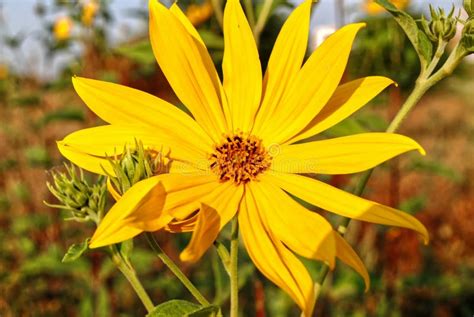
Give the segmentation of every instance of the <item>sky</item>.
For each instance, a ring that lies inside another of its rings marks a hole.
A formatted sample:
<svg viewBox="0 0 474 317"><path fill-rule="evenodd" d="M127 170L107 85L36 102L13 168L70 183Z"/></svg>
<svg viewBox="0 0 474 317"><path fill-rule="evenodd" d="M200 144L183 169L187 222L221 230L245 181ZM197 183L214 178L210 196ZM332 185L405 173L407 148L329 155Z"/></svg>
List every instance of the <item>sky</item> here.
<svg viewBox="0 0 474 317"><path fill-rule="evenodd" d="M34 7L39 1L48 4L54 0L0 0L0 36L22 33L27 36L21 50L21 54L14 55L8 50L0 45L0 63L9 63L14 70L21 72L35 72L40 78L52 78L62 66L71 61L72 55L64 54L56 58L51 65L46 62L44 49L36 38L36 31L41 29L41 21L34 13ZM148 0L112 0L110 5L115 21L111 31L111 37L112 45L122 42L138 34L143 34L147 28L147 21L143 21L130 17L128 13L130 9L147 8ZM335 5L336 0L321 0L312 17L312 30L320 29L326 26L334 27L336 18ZM362 0L345 0L345 24L359 18ZM460 5L463 0L429 0L433 5L449 9L452 4ZM411 5L416 9L426 8L428 1L424 0L414 0ZM81 48L77 47L73 49L77 55ZM302 0L292 0L296 3ZM61 15L61 11L54 14ZM51 15L50 20L55 18Z"/></svg>

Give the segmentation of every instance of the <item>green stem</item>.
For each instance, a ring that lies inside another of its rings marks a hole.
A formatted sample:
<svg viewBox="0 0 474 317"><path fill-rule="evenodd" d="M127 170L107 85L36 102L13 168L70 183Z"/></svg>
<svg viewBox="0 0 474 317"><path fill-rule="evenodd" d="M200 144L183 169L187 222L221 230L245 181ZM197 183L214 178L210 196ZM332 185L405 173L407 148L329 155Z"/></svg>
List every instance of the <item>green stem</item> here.
<svg viewBox="0 0 474 317"><path fill-rule="evenodd" d="M239 292L238 283L238 234L239 236L238 227L238 219L236 215L232 221L231 237L230 248L230 265L229 269L230 277L230 317L238 317L238 290Z"/></svg>
<svg viewBox="0 0 474 317"><path fill-rule="evenodd" d="M124 261L118 250L116 246L111 246L110 248L112 255L112 260L116 266L126 278L129 282L136 293L149 313L153 310L155 306L147 293L144 288L137 276L134 269Z"/></svg>
<svg viewBox="0 0 474 317"><path fill-rule="evenodd" d="M222 7L221 0L211 0L211 4L213 8L214 13L217 21L222 31L223 29L223 12Z"/></svg>
<svg viewBox="0 0 474 317"><path fill-rule="evenodd" d="M254 35L257 46L258 48L260 40L260 36L266 24L268 18L270 14L273 3L273 0L265 0L265 2L264 2L257 21L253 30Z"/></svg>
<svg viewBox="0 0 474 317"><path fill-rule="evenodd" d="M448 43L440 38L437 47L436 51L432 59L425 72L422 73L422 77L425 73L426 75L424 76L430 76L439 62L439 61L443 54L445 50L447 44Z"/></svg>
<svg viewBox="0 0 474 317"><path fill-rule="evenodd" d="M418 102L424 94L431 86L428 86L425 81L417 81L417 82L412 92L407 99L394 118L391 122L385 132L391 133L395 132L411 110Z"/></svg>
<svg viewBox="0 0 474 317"><path fill-rule="evenodd" d="M414 88L405 102L389 125L386 130L387 134L396 132L405 118L426 92L437 83L452 73L462 60L467 53L461 46L457 45L451 53L442 67L436 72L432 74L442 55L446 46L445 43L440 42L436 51L435 55L429 65L420 74L417 80ZM354 191L355 195L360 196L362 195L371 176L374 168L363 173ZM320 290L329 271L329 266L324 263L316 283L317 299L320 293ZM340 235L344 236L352 218L343 218L337 230Z"/></svg>
<svg viewBox="0 0 474 317"><path fill-rule="evenodd" d="M162 261L182 283L195 298L201 305L206 306L211 305L206 299L192 283L184 274L179 268L165 253L159 245L152 233L147 232L146 235L148 241L150 245L156 254Z"/></svg>
<svg viewBox="0 0 474 317"><path fill-rule="evenodd" d="M244 0L244 5L248 21L250 26L252 30L255 28L255 17L252 0Z"/></svg>

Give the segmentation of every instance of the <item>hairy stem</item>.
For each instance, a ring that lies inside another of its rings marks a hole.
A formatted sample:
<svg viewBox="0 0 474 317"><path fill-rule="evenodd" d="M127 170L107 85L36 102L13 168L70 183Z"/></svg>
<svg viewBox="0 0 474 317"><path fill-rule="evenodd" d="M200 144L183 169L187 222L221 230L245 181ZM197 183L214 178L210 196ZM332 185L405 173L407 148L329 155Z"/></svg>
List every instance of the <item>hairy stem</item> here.
<svg viewBox="0 0 474 317"><path fill-rule="evenodd" d="M125 261L120 254L116 246L111 246L110 248L112 256L113 261L116 266L129 282L137 295L142 302L146 309L149 313L153 310L155 306L138 278L133 267Z"/></svg>
<svg viewBox="0 0 474 317"><path fill-rule="evenodd" d="M184 274L174 262L165 253L159 245L152 233L147 232L146 235L148 241L150 245L156 254L162 261L170 270L181 282L188 290L201 305L206 306L211 305L207 300L192 283Z"/></svg>
<svg viewBox="0 0 474 317"><path fill-rule="evenodd" d="M238 234L239 236L238 228L238 220L236 215L232 221L231 239L230 246L230 264L229 268L230 278L230 317L237 317L239 309L238 308L238 290L239 292L238 283Z"/></svg>

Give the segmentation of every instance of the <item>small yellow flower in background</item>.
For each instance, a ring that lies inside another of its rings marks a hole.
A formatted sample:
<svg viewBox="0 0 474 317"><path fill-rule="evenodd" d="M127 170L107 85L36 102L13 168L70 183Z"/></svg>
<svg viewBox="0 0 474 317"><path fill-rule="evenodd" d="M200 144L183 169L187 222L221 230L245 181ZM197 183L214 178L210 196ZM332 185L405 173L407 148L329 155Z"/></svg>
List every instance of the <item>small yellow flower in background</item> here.
<svg viewBox="0 0 474 317"><path fill-rule="evenodd" d="M84 4L82 8L82 13L81 20L84 25L88 27L91 26L93 22L97 12L99 9L99 5L96 1L92 0L87 0Z"/></svg>
<svg viewBox="0 0 474 317"><path fill-rule="evenodd" d="M193 4L192 4L188 6L186 11L186 15L188 19L194 26L198 26L206 21L212 16L213 12L213 7L210 1L211 0L205 0L201 5Z"/></svg>
<svg viewBox="0 0 474 317"><path fill-rule="evenodd" d="M74 132L58 143L61 153L72 162L94 173L115 175L107 157L120 154L125 144L133 145L138 139L148 151L159 151L168 161L168 173L154 176L137 183L122 195L103 219L91 240L90 247L95 248L127 240L142 232L164 229L175 232L193 231L191 240L180 256L183 261L197 261L212 244L223 227L236 215L246 248L252 260L262 273L291 296L306 316L311 316L315 295L314 284L307 270L295 254L328 263L333 269L336 257L356 270L369 287L369 276L363 263L347 242L336 232L325 218L297 203L289 194L330 212L354 219L415 230L428 242L428 231L417 219L406 213L348 193L305 175L309 173L332 174L357 173L371 168L397 155L413 150L424 151L415 141L402 135L385 133L365 133L318 141L303 141L340 122L362 107L394 81L378 76L366 77L339 85L357 32L364 24L350 24L337 31L318 47L304 63L310 22L311 0L307 0L294 10L283 26L273 48L266 72L263 76L256 43L239 1L228 0L224 12L224 31L223 84L219 78L210 56L197 31L176 4L169 9L154 0L150 0L150 39L157 62L176 94L192 113L192 117L165 101L146 93L120 85L84 78L72 78L75 90L90 109L109 124Z"/></svg>
<svg viewBox="0 0 474 317"><path fill-rule="evenodd" d="M365 4L364 5L365 12L369 14L370 15L376 15L385 12L385 9L379 5L373 0L366 0ZM391 2L399 9L404 9L408 6L409 2L409 0L392 0Z"/></svg>
<svg viewBox="0 0 474 317"><path fill-rule="evenodd" d="M9 69L7 64L1 63L0 64L0 80L3 80L7 78L9 74Z"/></svg>
<svg viewBox="0 0 474 317"><path fill-rule="evenodd" d="M69 39L72 30L73 24L73 22L69 17L65 16L57 19L54 24L53 31L54 36L57 41L63 41Z"/></svg>

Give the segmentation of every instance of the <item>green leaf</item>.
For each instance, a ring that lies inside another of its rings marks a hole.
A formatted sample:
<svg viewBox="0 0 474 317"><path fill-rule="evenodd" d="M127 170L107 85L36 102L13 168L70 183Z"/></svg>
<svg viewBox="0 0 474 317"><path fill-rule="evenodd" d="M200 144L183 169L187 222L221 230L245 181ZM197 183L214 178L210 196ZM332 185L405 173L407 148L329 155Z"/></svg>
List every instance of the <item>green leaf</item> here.
<svg viewBox="0 0 474 317"><path fill-rule="evenodd" d="M219 307L212 305L203 307L193 303L187 301L181 300L170 300L155 307L153 311L148 314L147 317L216 317L219 311Z"/></svg>
<svg viewBox="0 0 474 317"><path fill-rule="evenodd" d="M387 0L375 0L375 2L385 8L394 18L400 26L404 31L414 47L418 55L423 69L428 65L431 60L432 56L432 44L425 34L418 27L415 20L408 14L404 11L400 10Z"/></svg>
<svg viewBox="0 0 474 317"><path fill-rule="evenodd" d="M66 263L74 261L78 259L88 248L88 244L90 240L90 238L88 238L79 244L74 244L70 246L67 252L64 256L62 260L63 263Z"/></svg>
<svg viewBox="0 0 474 317"><path fill-rule="evenodd" d="M215 306L208 306L199 309L193 312L187 314L184 316L191 317L215 317L218 315L219 311L219 307Z"/></svg>
<svg viewBox="0 0 474 317"><path fill-rule="evenodd" d="M187 314L194 312L202 308L201 306L187 301L181 300L170 300L159 305L154 308L153 311L148 314L147 313L147 317L180 317L187 316Z"/></svg>

